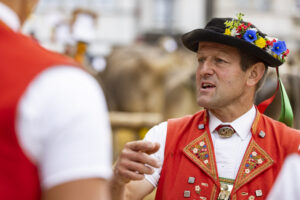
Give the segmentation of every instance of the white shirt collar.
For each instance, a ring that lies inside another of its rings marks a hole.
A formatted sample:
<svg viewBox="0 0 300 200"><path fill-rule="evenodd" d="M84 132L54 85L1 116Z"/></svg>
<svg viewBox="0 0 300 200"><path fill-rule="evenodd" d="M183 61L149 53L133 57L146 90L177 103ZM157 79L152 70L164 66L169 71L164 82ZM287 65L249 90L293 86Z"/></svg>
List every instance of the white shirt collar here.
<svg viewBox="0 0 300 200"><path fill-rule="evenodd" d="M3 3L0 2L0 20L2 21L9 27L15 31L17 31L19 30L21 25L20 26L20 21L16 13L11 9Z"/></svg>
<svg viewBox="0 0 300 200"><path fill-rule="evenodd" d="M232 122L228 123L224 123L215 116L209 111L208 110L209 116L209 129L212 134L220 124L228 124L232 126L235 130L238 135L242 138L243 141L247 137L249 133L250 135L250 130L256 115L256 110L254 104L251 109L241 116Z"/></svg>

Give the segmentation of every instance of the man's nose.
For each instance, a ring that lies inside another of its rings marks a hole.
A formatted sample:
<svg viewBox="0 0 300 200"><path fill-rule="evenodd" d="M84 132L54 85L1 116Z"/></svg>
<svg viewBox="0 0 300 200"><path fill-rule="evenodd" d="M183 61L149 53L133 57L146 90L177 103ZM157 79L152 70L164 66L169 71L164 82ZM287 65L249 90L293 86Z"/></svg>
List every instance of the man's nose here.
<svg viewBox="0 0 300 200"><path fill-rule="evenodd" d="M198 74L202 76L212 75L214 73L213 66L212 62L210 60L206 60L201 63L199 63L198 70Z"/></svg>

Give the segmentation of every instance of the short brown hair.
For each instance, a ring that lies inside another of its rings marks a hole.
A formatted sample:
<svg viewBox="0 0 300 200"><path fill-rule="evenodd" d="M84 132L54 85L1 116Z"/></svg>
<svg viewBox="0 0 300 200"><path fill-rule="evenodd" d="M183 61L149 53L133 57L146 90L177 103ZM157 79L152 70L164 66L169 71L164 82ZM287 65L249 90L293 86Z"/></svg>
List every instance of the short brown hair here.
<svg viewBox="0 0 300 200"><path fill-rule="evenodd" d="M254 56L248 54L241 49L239 49L241 59L240 62L241 68L244 72L245 71L253 65L259 62L263 62L265 67L265 71L263 76L259 82L257 83L256 88L256 92L261 88L263 84L268 70L268 66L262 61Z"/></svg>

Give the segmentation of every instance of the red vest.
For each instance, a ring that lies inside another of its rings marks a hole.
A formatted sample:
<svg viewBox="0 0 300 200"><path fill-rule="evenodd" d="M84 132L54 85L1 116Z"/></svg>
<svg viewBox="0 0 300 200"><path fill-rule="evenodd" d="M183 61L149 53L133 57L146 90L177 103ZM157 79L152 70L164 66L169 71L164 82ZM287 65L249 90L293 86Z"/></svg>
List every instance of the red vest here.
<svg viewBox="0 0 300 200"><path fill-rule="evenodd" d="M17 106L20 99L30 82L42 71L52 66L59 65L74 65L75 63L69 59L57 54L48 51L39 46L35 41L21 34L15 32L7 27L0 21L0 108L0 199L11 200L35 200L40 199L40 186L37 166L28 159L21 148L19 144L15 129Z"/></svg>
<svg viewBox="0 0 300 200"><path fill-rule="evenodd" d="M206 111L201 111L194 115L168 121L167 136L164 157L164 161L157 189L156 200L194 199L211 200L217 199L220 189L220 183L218 175L213 145L208 126L208 116ZM282 166L283 162L287 155L295 152L299 153L300 143L300 131L288 127L281 123L271 119L257 111L257 115L251 129L252 136L242 161L230 195L231 199L243 200L248 198L265 199L271 188ZM188 183L189 176L196 178L192 183ZM186 197L183 196L186 192Z"/></svg>

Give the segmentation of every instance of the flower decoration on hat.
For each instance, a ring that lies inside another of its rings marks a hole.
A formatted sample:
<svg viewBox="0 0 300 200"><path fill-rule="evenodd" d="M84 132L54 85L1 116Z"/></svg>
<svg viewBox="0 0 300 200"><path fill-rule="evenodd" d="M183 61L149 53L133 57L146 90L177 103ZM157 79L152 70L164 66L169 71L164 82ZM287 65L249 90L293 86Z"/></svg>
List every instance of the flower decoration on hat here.
<svg viewBox="0 0 300 200"><path fill-rule="evenodd" d="M225 23L225 27L226 27L224 34L229 36L236 37L240 39L242 39L264 50L277 59L278 59L282 62L285 62L286 60L287 55L289 54L289 50L288 50L284 41L281 41L276 38L271 38L263 35L259 33L259 31L255 28L250 26L253 24L246 22L244 22L243 19L244 14L240 13L237 15L237 19L233 19L230 21L227 20Z"/></svg>

